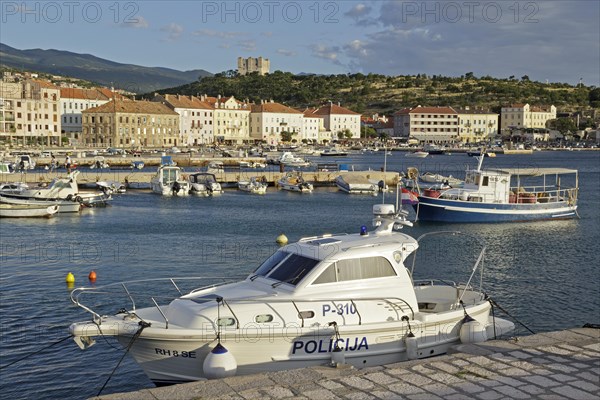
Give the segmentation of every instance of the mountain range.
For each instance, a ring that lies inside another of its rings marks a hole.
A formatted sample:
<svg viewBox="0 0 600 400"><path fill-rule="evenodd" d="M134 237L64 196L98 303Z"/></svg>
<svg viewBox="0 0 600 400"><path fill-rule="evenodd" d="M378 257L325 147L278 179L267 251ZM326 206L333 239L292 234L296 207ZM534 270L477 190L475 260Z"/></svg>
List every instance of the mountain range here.
<svg viewBox="0 0 600 400"><path fill-rule="evenodd" d="M182 71L159 67L147 67L136 65L119 63L104 59L88 54L82 54L52 49L47 50L39 49L18 50L0 42L0 67L8 67L22 70L40 72L85 80L109 87L113 87L137 93L146 93L161 89L182 85L196 81L202 77L211 76L214 74L202 69L198 69L187 71Z"/></svg>

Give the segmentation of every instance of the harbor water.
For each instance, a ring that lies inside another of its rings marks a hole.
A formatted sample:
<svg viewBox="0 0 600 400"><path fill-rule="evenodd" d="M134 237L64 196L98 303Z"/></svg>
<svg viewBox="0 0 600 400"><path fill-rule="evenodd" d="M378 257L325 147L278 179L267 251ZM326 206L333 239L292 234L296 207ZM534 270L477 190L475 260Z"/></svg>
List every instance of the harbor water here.
<svg viewBox="0 0 600 400"><path fill-rule="evenodd" d="M62 214L50 219L0 220L0 392L5 399L78 399L96 396L125 352L113 339L99 339L94 347L82 352L70 338L14 364L10 364L66 337L70 323L90 319L90 315L71 303L65 277L70 272L74 274L76 287L89 285L88 275L93 269L97 275L96 286L124 281L155 278L201 276L241 277L248 274L277 248L275 238L283 232L292 242L302 237L326 233L359 232L362 225L371 226L372 205L381 201L381 197L347 195L332 187L320 187L311 194L290 193L271 188L263 197L228 189L219 197L164 198L146 191L132 191L115 197L110 207L84 210L79 215ZM577 169L579 173L579 219L525 223L491 224L451 224L417 223L403 232L415 237L438 230L457 230L481 238L487 245L484 273L484 288L504 309L536 333L565 329L600 322L600 274L599 263L600 211L600 152L566 151L562 152L536 152L531 155L502 155L484 160L484 167L557 167ZM445 272L456 272L456 262L469 253L477 254L477 241L440 243L434 237L423 243L414 278L445 277ZM405 171L408 167L462 178L467 165L474 167L476 160L463 154L431 156L424 159L405 158L403 152L387 156L386 168L390 171ZM154 386L131 358L125 357L102 393L129 391ZM383 152L351 155L337 161L357 170L380 170L384 164ZM115 299L115 304L102 304L103 308L113 313L131 304ZM464 264L461 276L452 279L467 281L470 265ZM387 193L385 202L394 202L394 195ZM520 327L516 333L529 333Z"/></svg>

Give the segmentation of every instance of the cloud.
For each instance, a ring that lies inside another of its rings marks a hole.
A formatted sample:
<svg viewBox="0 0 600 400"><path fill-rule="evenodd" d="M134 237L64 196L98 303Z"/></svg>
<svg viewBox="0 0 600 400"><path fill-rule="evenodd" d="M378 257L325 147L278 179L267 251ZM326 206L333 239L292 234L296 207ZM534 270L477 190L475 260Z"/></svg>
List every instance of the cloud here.
<svg viewBox="0 0 600 400"><path fill-rule="evenodd" d="M372 9L372 7L368 6L364 5L366 4L358 3L343 15L356 19L364 17L370 13Z"/></svg>
<svg viewBox="0 0 600 400"><path fill-rule="evenodd" d="M241 36L246 34L242 32L238 32L230 31L231 32L224 31L220 31L208 29L203 29L199 30L193 32L192 34L196 36L202 36L218 38L223 39L230 39Z"/></svg>
<svg viewBox="0 0 600 400"><path fill-rule="evenodd" d="M174 23L170 23L170 24L161 28L160 30L167 33L167 40L170 41L174 41L180 38L181 34L183 33L184 29L181 25Z"/></svg>
<svg viewBox="0 0 600 400"><path fill-rule="evenodd" d="M314 57L327 60L337 65L342 65L342 63L339 59L340 51L341 53L341 48L337 46L328 46L320 44L314 44L309 46L310 50L311 50Z"/></svg>
<svg viewBox="0 0 600 400"><path fill-rule="evenodd" d="M293 51L284 49L278 49L277 48L276 53L287 57L295 56L297 53Z"/></svg>
<svg viewBox="0 0 600 400"><path fill-rule="evenodd" d="M355 25L362 26L376 25L378 22L377 20L369 15L373 9L372 7L361 3L359 3L343 14L347 17L354 19Z"/></svg>
<svg viewBox="0 0 600 400"><path fill-rule="evenodd" d="M472 71L478 76L488 75L501 77L529 75L532 79L576 83L581 76L588 85L599 85L600 56L599 27L597 16L600 12L600 3L579 1L569 2L561 1L530 3L519 3L520 10L518 16L509 7L515 3L493 2L478 3L444 2L412 2L384 1L377 11L371 11L378 26L355 32L355 37L338 39L335 43L311 45L312 55L353 71L363 71L392 75L424 73L457 76ZM358 20L368 13L365 8L355 6L344 15ZM467 9L470 3L474 5L472 10ZM500 6L502 13L495 13ZM457 6L463 8L457 13Z"/></svg>
<svg viewBox="0 0 600 400"><path fill-rule="evenodd" d="M257 49L256 44L257 43L253 40L240 40L239 42L238 40L237 47L238 47L245 51L254 51Z"/></svg>
<svg viewBox="0 0 600 400"><path fill-rule="evenodd" d="M148 28L149 24L147 20L143 17L138 15L138 16L133 17L119 24L119 26L120 26L124 28L143 29Z"/></svg>

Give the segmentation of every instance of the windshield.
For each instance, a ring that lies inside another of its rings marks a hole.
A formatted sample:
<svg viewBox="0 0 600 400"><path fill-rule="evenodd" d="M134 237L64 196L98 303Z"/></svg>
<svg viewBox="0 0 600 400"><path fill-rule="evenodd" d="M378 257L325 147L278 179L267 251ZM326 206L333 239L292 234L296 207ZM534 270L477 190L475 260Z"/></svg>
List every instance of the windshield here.
<svg viewBox="0 0 600 400"><path fill-rule="evenodd" d="M270 257L255 271L255 275L268 277L268 278L295 285L305 277L320 261L299 255L293 254L280 250Z"/></svg>
<svg viewBox="0 0 600 400"><path fill-rule="evenodd" d="M266 260L262 264L262 265L255 270L254 274L261 276L265 276L278 264L286 257L290 254L280 250L273 254Z"/></svg>

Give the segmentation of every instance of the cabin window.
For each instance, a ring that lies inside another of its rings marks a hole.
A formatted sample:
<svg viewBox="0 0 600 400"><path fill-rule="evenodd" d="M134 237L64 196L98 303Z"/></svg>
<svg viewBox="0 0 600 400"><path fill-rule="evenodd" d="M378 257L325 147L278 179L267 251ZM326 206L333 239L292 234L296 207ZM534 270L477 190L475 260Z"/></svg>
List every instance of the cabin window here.
<svg viewBox="0 0 600 400"><path fill-rule="evenodd" d="M265 323L272 322L273 320L273 316L270 314L260 314L262 315L257 315L255 318L255 322L260 323Z"/></svg>
<svg viewBox="0 0 600 400"><path fill-rule="evenodd" d="M309 319L314 317L315 315L314 311L300 311L298 315L299 318L302 319Z"/></svg>
<svg viewBox="0 0 600 400"><path fill-rule="evenodd" d="M268 275L269 278L293 285L295 285L303 279L320 261L299 255L295 254L292 254L281 262L273 272Z"/></svg>
<svg viewBox="0 0 600 400"><path fill-rule="evenodd" d="M285 258L290 254L283 251L278 251L273 254L258 267L253 273L260 276L265 276L277 265Z"/></svg>
<svg viewBox="0 0 600 400"><path fill-rule="evenodd" d="M318 284L377 278L391 276L397 276L390 262L385 257L366 257L368 258L341 260L328 267L313 283Z"/></svg>
<svg viewBox="0 0 600 400"><path fill-rule="evenodd" d="M230 317L227 317L223 318L219 318L218 321L218 325L222 327L231 326L233 326L235 323L235 319Z"/></svg>
<svg viewBox="0 0 600 400"><path fill-rule="evenodd" d="M483 177L482 186L488 186L489 184L489 177L487 176L485 176Z"/></svg>

